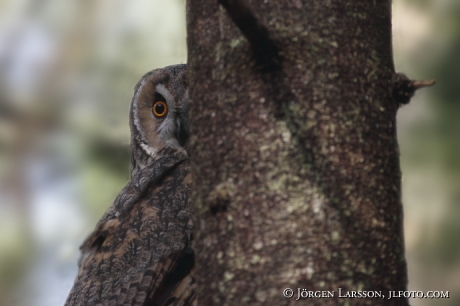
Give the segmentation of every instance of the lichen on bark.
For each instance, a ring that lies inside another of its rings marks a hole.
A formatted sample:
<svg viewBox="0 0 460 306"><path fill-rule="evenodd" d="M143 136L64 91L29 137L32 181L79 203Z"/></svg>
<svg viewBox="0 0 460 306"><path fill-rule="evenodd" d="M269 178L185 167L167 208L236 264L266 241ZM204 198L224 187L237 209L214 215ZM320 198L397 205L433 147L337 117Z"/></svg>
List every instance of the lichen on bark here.
<svg viewBox="0 0 460 306"><path fill-rule="evenodd" d="M193 244L196 254L197 292L200 305L282 305L299 303L283 296L283 288L335 291L337 297L303 300L310 305L408 305L407 300L359 299L337 298L338 290L380 290L386 294L390 290L405 290L407 282L402 225L402 207L400 199L400 173L395 128L395 118L398 105L392 98L392 77L394 73L391 44L391 1L351 1L339 0L317 1L245 1L259 22L265 26L278 49L280 58L280 70L261 70L252 47L218 1L189 0L187 6L190 96L191 102L193 198L195 209L195 231Z"/></svg>

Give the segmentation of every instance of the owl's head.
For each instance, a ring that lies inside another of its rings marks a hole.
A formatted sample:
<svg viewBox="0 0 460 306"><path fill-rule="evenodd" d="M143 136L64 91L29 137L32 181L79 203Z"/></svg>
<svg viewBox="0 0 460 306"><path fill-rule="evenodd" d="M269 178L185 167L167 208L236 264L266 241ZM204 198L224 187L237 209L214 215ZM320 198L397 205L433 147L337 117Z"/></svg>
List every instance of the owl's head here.
<svg viewBox="0 0 460 306"><path fill-rule="evenodd" d="M172 148L181 148L186 149L189 142L189 111L187 78L186 73L187 69L187 65L181 64L153 70L143 76L136 86L134 95L132 100L130 116L131 136L132 158L133 168L141 168L162 149L167 147Z"/></svg>

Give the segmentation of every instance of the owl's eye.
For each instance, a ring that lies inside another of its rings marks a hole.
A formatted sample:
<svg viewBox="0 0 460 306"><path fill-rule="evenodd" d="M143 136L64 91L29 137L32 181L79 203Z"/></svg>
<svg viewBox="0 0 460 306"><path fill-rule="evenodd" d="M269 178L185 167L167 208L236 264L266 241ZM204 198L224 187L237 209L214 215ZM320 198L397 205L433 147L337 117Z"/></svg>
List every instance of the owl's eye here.
<svg viewBox="0 0 460 306"><path fill-rule="evenodd" d="M168 112L168 108L167 104L163 101L156 101L153 105L152 110L155 117L160 118L164 117L167 113Z"/></svg>

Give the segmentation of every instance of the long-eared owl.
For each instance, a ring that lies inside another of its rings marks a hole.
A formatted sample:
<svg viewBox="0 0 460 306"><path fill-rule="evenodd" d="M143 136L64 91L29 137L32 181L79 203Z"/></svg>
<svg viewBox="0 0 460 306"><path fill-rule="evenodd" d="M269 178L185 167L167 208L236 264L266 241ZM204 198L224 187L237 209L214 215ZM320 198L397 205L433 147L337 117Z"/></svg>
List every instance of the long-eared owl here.
<svg viewBox="0 0 460 306"><path fill-rule="evenodd" d="M136 86L130 110L131 146L132 153L131 166L131 178L102 217L93 231L80 248L82 253L78 275L67 299L65 306L101 305L195 305L194 281L190 273L193 268L194 260L193 253L189 246L192 228L190 200L191 179L189 165L189 156L187 150L189 139L188 95L186 65L174 65L152 71L143 76Z"/></svg>

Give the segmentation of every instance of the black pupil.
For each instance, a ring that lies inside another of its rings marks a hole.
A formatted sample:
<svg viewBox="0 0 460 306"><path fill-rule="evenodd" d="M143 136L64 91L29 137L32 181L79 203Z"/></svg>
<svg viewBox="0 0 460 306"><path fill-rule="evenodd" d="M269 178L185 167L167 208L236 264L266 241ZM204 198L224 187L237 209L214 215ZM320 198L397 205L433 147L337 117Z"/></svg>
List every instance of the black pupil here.
<svg viewBox="0 0 460 306"><path fill-rule="evenodd" d="M163 103L157 103L155 106L155 110L158 115L162 115L165 111L165 107Z"/></svg>

